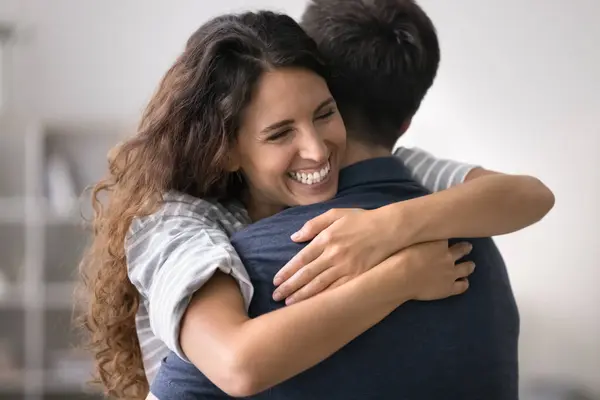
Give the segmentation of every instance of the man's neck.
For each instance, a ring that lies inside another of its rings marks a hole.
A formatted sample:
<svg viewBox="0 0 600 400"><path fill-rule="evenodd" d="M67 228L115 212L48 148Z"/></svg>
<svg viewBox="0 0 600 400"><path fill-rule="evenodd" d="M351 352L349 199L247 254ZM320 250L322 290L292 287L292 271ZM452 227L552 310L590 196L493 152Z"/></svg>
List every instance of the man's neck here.
<svg viewBox="0 0 600 400"><path fill-rule="evenodd" d="M345 156L342 163L342 168L365 160L382 157L387 157L391 156L391 150L383 146L368 144L349 138L347 140Z"/></svg>

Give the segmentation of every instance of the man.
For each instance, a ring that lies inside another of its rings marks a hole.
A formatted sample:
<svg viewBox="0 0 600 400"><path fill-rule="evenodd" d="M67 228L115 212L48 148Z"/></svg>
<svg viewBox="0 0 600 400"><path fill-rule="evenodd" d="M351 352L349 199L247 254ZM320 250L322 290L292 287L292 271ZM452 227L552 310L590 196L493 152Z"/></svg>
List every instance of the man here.
<svg viewBox="0 0 600 400"><path fill-rule="evenodd" d="M256 292L250 308L251 316L259 315L284 306L271 300L273 272L291 259L302 247L290 241L289 236L305 222L331 208L357 207L369 209L427 194L426 190L414 183L409 173L398 160L390 156L393 145L408 126L435 77L439 61L439 47L434 27L424 12L412 0L314 0L308 7L303 18L304 26L317 42L336 73L330 84L348 129L348 167L341 171L338 195L326 203L288 209L272 217L264 219L233 236L232 241L250 274ZM475 239L470 257L479 267L470 278L470 290L463 295L436 302L406 304L322 363L254 397L273 399L457 399L509 400L518 398L517 344L519 329L519 317L503 260L491 239ZM189 398L222 398L222 393L193 366L170 356L161 370L151 389L160 399L174 376ZM434 180L452 179L451 173L433 164L426 173Z"/></svg>

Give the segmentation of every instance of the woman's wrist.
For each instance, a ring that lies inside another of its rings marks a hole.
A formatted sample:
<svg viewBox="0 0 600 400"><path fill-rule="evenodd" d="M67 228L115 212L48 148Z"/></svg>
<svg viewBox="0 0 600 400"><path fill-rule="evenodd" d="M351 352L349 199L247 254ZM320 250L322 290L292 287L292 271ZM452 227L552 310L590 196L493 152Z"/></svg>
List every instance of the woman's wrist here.
<svg viewBox="0 0 600 400"><path fill-rule="evenodd" d="M381 277L380 290L393 299L397 307L403 306L403 304L416 298L415 288L411 284L410 273L410 265L414 262L409 252L403 250L397 252L372 269L381 272Z"/></svg>
<svg viewBox="0 0 600 400"><path fill-rule="evenodd" d="M382 238L384 245L388 247L390 253L394 253L412 245L421 242L420 238L424 229L424 221L419 216L418 210L415 209L414 203L410 201L398 202L378 209L379 214L377 223L382 227Z"/></svg>

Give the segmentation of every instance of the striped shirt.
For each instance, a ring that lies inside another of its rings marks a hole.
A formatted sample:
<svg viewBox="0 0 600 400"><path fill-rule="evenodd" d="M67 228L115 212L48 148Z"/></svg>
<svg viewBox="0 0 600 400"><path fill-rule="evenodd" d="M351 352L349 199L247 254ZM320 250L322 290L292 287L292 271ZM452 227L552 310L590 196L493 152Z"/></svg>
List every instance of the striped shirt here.
<svg viewBox="0 0 600 400"><path fill-rule="evenodd" d="M193 294L207 282L217 270L229 274L237 281L246 306L249 306L253 293L253 288L246 270L230 241L231 235L252 222L241 204L233 203L225 204L197 198L181 193L168 193L160 209L152 215L134 219L125 242L129 278L139 292L141 301L136 317L136 327L142 353L146 376L151 384L157 372L161 362L172 350L183 360L187 360L179 344L180 321ZM409 169L414 179L431 191L443 190L463 182L466 176L475 166L448 160L439 160L421 149L400 147L395 153Z"/></svg>

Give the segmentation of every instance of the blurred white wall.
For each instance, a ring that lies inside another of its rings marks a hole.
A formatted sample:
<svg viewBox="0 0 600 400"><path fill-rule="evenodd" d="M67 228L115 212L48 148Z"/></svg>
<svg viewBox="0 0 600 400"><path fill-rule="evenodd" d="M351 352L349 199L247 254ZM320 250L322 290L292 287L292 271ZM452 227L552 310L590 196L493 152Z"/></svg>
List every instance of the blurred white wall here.
<svg viewBox="0 0 600 400"><path fill-rule="evenodd" d="M548 0L421 0L438 28L443 52L440 74L406 141L430 149L435 153L472 161L503 171L530 173L539 177L554 190L557 200L555 208L543 222L522 232L497 239L507 262L522 316L521 365L523 377L542 376L579 381L600 394L600 238L597 233L600 217L600 126L597 121L600 116L600 4L597 0L572 0L567 2Z"/></svg>
<svg viewBox="0 0 600 400"><path fill-rule="evenodd" d="M206 19L230 10L243 9L249 4L254 8L270 7L300 16L304 1L258 0L228 0L220 1L186 0L169 1L155 0L101 0L89 1L67 0L0 0L0 21L6 15L18 17L21 36L18 45L12 47L14 81L9 93L13 107L19 111L52 118L136 118L161 77L184 45L187 38Z"/></svg>
<svg viewBox="0 0 600 400"><path fill-rule="evenodd" d="M527 230L498 240L507 261L522 314L521 366L523 378L542 376L578 381L600 393L600 308L600 242L596 228L600 220L600 128L597 120L600 116L600 4L595 0L550 1L546 0L420 0L438 27L444 56L438 78L404 143L421 146L439 155L476 162L501 171L530 173L543 179L556 192L557 206L544 222ZM208 17L249 4L255 8L274 7L299 17L305 0L226 0L216 1L111 0L93 1L69 0L0 0L0 20L16 20L21 35L12 49L8 109L18 113L54 119L136 119L161 76L182 47L189 34Z"/></svg>

